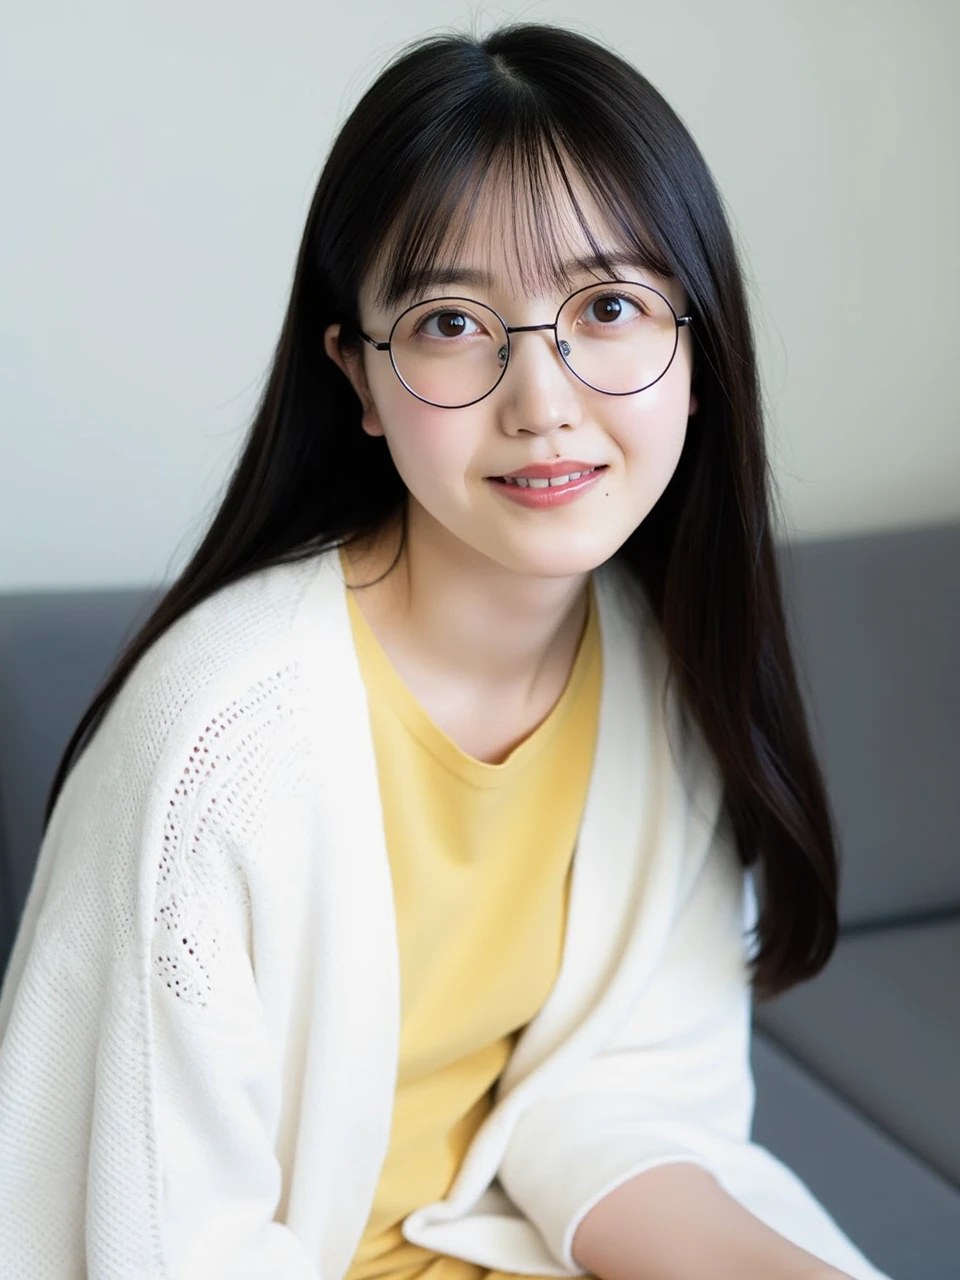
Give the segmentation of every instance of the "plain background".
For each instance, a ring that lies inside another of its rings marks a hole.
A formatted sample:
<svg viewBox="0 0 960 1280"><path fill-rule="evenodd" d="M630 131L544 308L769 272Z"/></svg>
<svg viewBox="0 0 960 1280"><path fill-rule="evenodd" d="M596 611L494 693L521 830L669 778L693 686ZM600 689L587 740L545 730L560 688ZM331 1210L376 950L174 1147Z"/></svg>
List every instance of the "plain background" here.
<svg viewBox="0 0 960 1280"><path fill-rule="evenodd" d="M464 26L481 34L508 18L561 22L612 45L651 79L686 121L718 180L742 251L761 355L772 460L788 536L798 538L931 522L960 515L960 435L955 402L960 296L960 75L960 5L954 0L686 0L681 4L634 0L486 5L420 0L168 0L164 2L8 0L0 14L0 588L129 584L167 580L183 565L209 518L246 432L276 342L307 208L331 140L361 93L404 42L426 33Z"/></svg>

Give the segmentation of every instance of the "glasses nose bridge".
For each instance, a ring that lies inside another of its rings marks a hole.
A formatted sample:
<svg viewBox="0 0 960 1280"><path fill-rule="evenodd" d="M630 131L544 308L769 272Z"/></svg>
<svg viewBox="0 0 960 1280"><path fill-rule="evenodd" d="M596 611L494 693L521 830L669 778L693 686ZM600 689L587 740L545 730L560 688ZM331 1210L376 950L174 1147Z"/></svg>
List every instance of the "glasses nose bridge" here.
<svg viewBox="0 0 960 1280"><path fill-rule="evenodd" d="M547 330L557 331L557 322L538 325L514 326L504 325L505 332L509 335L514 333L523 332L529 332Z"/></svg>
<svg viewBox="0 0 960 1280"><path fill-rule="evenodd" d="M504 323L503 327L507 335L507 349L509 353L510 335L515 333L526 332L553 331L555 344L558 349L565 363L570 351L569 343L559 340L558 321L536 325L514 326L509 326Z"/></svg>

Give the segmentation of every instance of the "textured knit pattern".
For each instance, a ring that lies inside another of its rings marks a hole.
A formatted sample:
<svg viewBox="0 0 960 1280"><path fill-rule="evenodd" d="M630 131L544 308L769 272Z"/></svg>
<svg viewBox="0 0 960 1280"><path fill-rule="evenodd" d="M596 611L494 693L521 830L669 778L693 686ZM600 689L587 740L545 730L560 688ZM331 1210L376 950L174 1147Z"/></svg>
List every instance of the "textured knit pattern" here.
<svg viewBox="0 0 960 1280"><path fill-rule="evenodd" d="M84 1258L91 1276L165 1275L159 1178L150 1090L157 1063L143 1057L159 1051L152 1034L144 948L148 947L154 999L175 1002L216 1019L233 996L237 947L225 947L223 935L250 919L245 861L255 852L269 802L295 786L309 757L298 717L298 671L282 650L296 596L263 580L254 588L234 588L181 621L145 657L72 774L57 807L7 976L0 1011L0 1136L4 1153L0 1175L0 1223L28 1208L31 1189L41 1188L57 1210L37 1225L28 1245L33 1256L15 1264L7 1243L0 1250L0 1276L82 1276ZM85 1197L76 1194L89 1180L88 1197L110 1206L110 1212L86 1217ZM233 625L211 632L208 618L226 605ZM279 663L257 661L266 636ZM0 1231L4 1243L18 1238L17 1228ZM90 1028L99 1026L101 1039L91 1041ZM96 1060L81 1051L95 1046Z"/></svg>

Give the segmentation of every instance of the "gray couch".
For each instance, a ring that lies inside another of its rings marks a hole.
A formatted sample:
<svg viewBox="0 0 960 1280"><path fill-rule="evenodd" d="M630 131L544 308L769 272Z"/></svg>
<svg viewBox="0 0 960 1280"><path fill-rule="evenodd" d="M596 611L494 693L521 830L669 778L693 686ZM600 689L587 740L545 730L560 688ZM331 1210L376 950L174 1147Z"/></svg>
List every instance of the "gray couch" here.
<svg viewBox="0 0 960 1280"><path fill-rule="evenodd" d="M960 524L805 543L780 548L787 598L805 690L840 832L843 853L842 940L823 975L756 1011L753 1056L758 1098L753 1136L792 1166L871 1259L897 1280L960 1279L960 621ZM43 798L60 749L118 646L155 597L153 590L0 595L0 972L6 960L32 872L39 837Z"/></svg>

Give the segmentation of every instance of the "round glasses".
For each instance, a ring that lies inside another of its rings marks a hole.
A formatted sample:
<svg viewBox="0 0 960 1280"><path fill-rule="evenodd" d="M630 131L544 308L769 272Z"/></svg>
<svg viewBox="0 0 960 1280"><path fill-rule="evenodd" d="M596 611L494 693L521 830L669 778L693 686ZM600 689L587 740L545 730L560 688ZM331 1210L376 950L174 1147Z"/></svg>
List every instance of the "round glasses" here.
<svg viewBox="0 0 960 1280"><path fill-rule="evenodd" d="M359 329L360 337L378 351L388 351L397 376L412 395L435 407L458 408L474 404L494 391L507 370L513 333L553 330L557 349L567 368L584 384L607 395L631 395L645 390L665 375L678 348L680 327L693 323L690 315L678 317L669 300L656 289L638 282L611 280L587 286L571 294L561 306L553 324L509 326L495 310L470 298L452 296L430 299L409 307L396 318L386 342L377 342Z"/></svg>

